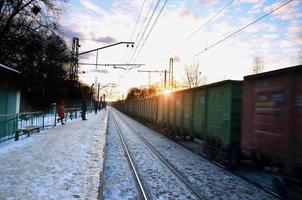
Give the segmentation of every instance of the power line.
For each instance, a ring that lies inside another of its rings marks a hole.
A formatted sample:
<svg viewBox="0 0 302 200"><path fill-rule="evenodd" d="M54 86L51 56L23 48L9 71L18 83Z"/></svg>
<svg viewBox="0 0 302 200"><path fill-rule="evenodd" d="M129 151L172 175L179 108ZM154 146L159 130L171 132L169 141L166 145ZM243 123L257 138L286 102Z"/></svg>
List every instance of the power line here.
<svg viewBox="0 0 302 200"><path fill-rule="evenodd" d="M262 19L273 13L286 5L295 0L290 0L277 7L273 9L267 13L251 22L248 24L242 27L229 35L218 41L206 48L202 51L194 55L193 57L195 57L214 47L222 42L227 39L233 36L247 28L256 23Z"/></svg>
<svg viewBox="0 0 302 200"><path fill-rule="evenodd" d="M146 22L151 11L154 3L155 1L156 0L152 0L152 1L149 8L146 16L145 17L140 29L138 34L137 35L136 40L135 38L135 42L137 42L142 32Z"/></svg>
<svg viewBox="0 0 302 200"><path fill-rule="evenodd" d="M139 44L140 45L143 38L149 26L156 11L161 0L158 0L155 6L155 7L152 12L151 16L148 21L147 25L146 25L142 35L141 36L138 43L137 44L133 53L130 60L131 63L133 59L135 54L136 54Z"/></svg>
<svg viewBox="0 0 302 200"><path fill-rule="evenodd" d="M142 49L149 37L152 31L160 16L164 8L165 7L168 0L165 0L165 1L155 20L152 25L152 26L147 35L147 36L144 41L140 47L140 49L136 56L134 60L136 60L136 59L139 55L141 53Z"/></svg>
<svg viewBox="0 0 302 200"><path fill-rule="evenodd" d="M137 19L133 30L129 41L132 41L133 36L135 32L137 25L141 16L141 14L145 4L145 0L144 0L140 10L139 13L138 18ZM124 59L124 61L125 63L128 56L130 54L126 52L126 55Z"/></svg>
<svg viewBox="0 0 302 200"><path fill-rule="evenodd" d="M181 42L171 51L173 52L191 38L204 27L208 25L211 21L221 13L229 6L235 1L233 0L232 0L229 2L222 8L212 16L209 20L204 23L197 29L193 32Z"/></svg>
<svg viewBox="0 0 302 200"><path fill-rule="evenodd" d="M142 32L146 22L151 11L155 0L152 0L152 1L150 5L146 15L143 21L139 31L136 37L135 42L136 44ZM130 59L127 59L129 60L125 63L129 63L130 61ZM137 48L136 46L135 48Z"/></svg>
<svg viewBox="0 0 302 200"><path fill-rule="evenodd" d="M139 19L140 19L143 8L144 8L145 0L144 0L142 5L137 19L132 33L131 36L130 41L132 41L133 35L136 29Z"/></svg>

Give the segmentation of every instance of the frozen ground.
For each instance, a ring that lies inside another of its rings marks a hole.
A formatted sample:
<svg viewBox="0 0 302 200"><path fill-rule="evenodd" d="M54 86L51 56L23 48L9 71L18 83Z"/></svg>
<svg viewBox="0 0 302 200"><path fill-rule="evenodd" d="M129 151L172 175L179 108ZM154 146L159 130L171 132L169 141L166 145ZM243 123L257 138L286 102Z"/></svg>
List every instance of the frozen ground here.
<svg viewBox="0 0 302 200"><path fill-rule="evenodd" d="M112 120L112 114L109 113L108 124L108 129L106 139L106 144L104 160L103 191L103 200L113 200L130 199L135 200L140 199L140 194L136 186L136 181L135 183L134 175L128 163L128 161L121 142L119 137L115 126Z"/></svg>
<svg viewBox="0 0 302 200"><path fill-rule="evenodd" d="M234 171L233 172L238 174L262 186L263 187L273 191L274 190L273 185L273 175L262 171L257 170L253 170L242 167L242 168L237 169ZM189 141L181 140L176 142L178 142L178 143L194 152L195 153L204 157L206 157L205 153L202 150L202 145L194 141Z"/></svg>
<svg viewBox="0 0 302 200"><path fill-rule="evenodd" d="M138 139L129 127L114 113L113 115L116 119L119 124L122 133L128 146L128 147L143 183L144 187L147 192L147 195L152 199L197 199L193 193L188 189L186 185L181 182L178 177L173 174L158 158L140 139Z"/></svg>
<svg viewBox="0 0 302 200"><path fill-rule="evenodd" d="M97 114L89 114L87 122L79 119L68 122L63 126L59 126L33 135L29 138L16 142L11 143L0 147L0 200L6 200L59 199L89 199L97 199L100 182L100 174L103 164L103 151L105 140L106 124L107 119L105 110Z"/></svg>
<svg viewBox="0 0 302 200"><path fill-rule="evenodd" d="M218 167L181 146L171 141L166 138L134 120L119 112L115 111L120 116L133 128L155 147L169 162L173 164L176 169L181 172L184 177L207 199L230 199L235 200L248 199L252 200L269 199L275 199L274 197L257 188L241 179Z"/></svg>

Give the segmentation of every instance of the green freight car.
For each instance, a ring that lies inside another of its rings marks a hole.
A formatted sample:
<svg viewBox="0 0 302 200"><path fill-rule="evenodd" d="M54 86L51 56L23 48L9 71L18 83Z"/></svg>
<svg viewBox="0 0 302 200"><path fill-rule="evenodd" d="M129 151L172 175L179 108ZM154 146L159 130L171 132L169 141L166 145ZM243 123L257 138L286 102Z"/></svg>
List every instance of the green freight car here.
<svg viewBox="0 0 302 200"><path fill-rule="evenodd" d="M239 151L240 145L241 105L241 81L227 80L198 87L174 92L167 95L162 95L143 100L132 101L132 107L129 114L133 116L136 112L139 119L148 119L152 122L164 128L169 134L185 136L193 139L194 138L202 139L206 143L205 151L209 157L219 160L225 160L227 155L231 161ZM150 109L150 116L146 114Z"/></svg>
<svg viewBox="0 0 302 200"><path fill-rule="evenodd" d="M194 138L202 139L206 145L205 150L209 157L219 160L223 159L228 155L232 160L239 151L240 145L241 105L241 81L226 80L224 81L198 87L175 92L167 96L163 96L159 97L159 105L161 116L168 116L168 127L175 132L173 135L179 135L188 136L193 139ZM163 99L168 99L168 103L164 103ZM167 105L167 109L163 109Z"/></svg>
<svg viewBox="0 0 302 200"><path fill-rule="evenodd" d="M219 82L214 84L208 85L204 87L204 95L199 96L195 94L195 98L199 98L204 106L203 108L204 112L196 112L194 108L194 118L203 119L201 130L204 132L199 132L200 136L206 141L207 146L206 150L209 157L214 157L218 160L223 160L226 156L230 157L227 159L235 162L236 154L240 152L240 136L241 128L240 130L241 120L241 81L232 81L228 80L228 81ZM198 120L192 120L196 122ZM198 123L197 126L201 124Z"/></svg>

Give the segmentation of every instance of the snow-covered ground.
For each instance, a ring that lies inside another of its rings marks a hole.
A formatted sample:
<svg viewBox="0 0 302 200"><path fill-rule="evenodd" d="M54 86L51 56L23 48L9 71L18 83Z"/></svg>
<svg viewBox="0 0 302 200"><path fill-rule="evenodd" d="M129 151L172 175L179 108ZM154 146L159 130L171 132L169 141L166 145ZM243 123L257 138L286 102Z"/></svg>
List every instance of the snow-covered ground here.
<svg viewBox="0 0 302 200"><path fill-rule="evenodd" d="M106 139L106 143L104 160L103 189L103 200L113 200L130 199L135 200L140 199L140 194L136 185L133 172L131 169L129 164L121 142L112 118L112 114L109 114L108 123L108 129Z"/></svg>
<svg viewBox="0 0 302 200"><path fill-rule="evenodd" d="M58 126L52 129L49 129L33 135L29 138L24 139L17 142L12 142L0 147L0 199L5 200L60 199L97 199L100 185L100 174L102 170L103 162L103 150L105 142L105 137L107 118L106 111L102 111L98 114L89 114L86 122L78 119L68 122L63 126Z"/></svg>
<svg viewBox="0 0 302 200"><path fill-rule="evenodd" d="M275 199L274 197L226 171L214 165L213 164L163 136L123 114L118 111L113 111L116 113L129 125L133 128L150 143L180 172L181 172L184 177L207 199L230 199L235 200L248 199L252 200L269 199Z"/></svg>
<svg viewBox="0 0 302 200"><path fill-rule="evenodd" d="M273 179L274 175L263 171L250 169L248 168L241 167L233 171L233 173L235 173L241 176L246 178L251 181L260 185L263 187L272 191L274 191L273 184ZM204 151L202 149L204 144L202 144L199 140L198 142L194 141L192 141L180 140L176 142L189 149L195 153L204 157L206 157L206 155ZM275 191L276 193L278 192L276 191Z"/></svg>
<svg viewBox="0 0 302 200"><path fill-rule="evenodd" d="M154 154L142 141L135 136L135 135L121 119L114 113L113 115L116 119L118 123L125 140L133 159L143 183L143 185L148 195L152 199L197 199L193 193L188 189L186 185L181 182L178 177L175 176Z"/></svg>

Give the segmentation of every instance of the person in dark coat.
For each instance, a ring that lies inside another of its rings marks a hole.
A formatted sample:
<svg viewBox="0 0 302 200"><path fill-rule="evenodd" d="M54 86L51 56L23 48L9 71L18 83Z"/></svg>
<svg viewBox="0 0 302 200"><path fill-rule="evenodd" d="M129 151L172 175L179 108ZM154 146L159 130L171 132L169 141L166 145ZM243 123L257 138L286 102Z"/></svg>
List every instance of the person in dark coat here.
<svg viewBox="0 0 302 200"><path fill-rule="evenodd" d="M63 103L62 101L58 109L58 113L59 119L58 117L58 122L61 121L61 124L64 125L65 123L64 124L63 120L65 117L65 109Z"/></svg>
<svg viewBox="0 0 302 200"><path fill-rule="evenodd" d="M97 114L98 108L98 101L96 101L95 100L94 105L95 114Z"/></svg>
<svg viewBox="0 0 302 200"><path fill-rule="evenodd" d="M81 103L81 114L82 120L88 120L86 118L87 104L85 99L83 99Z"/></svg>

